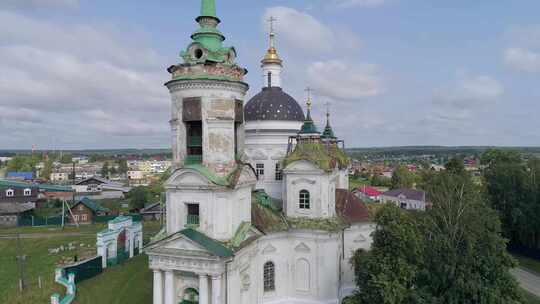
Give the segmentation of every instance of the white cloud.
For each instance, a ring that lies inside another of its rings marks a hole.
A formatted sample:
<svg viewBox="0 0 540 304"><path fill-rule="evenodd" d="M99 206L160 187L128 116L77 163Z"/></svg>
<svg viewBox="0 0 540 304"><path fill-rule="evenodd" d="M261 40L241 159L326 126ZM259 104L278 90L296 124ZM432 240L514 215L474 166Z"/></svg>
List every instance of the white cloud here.
<svg viewBox="0 0 540 304"><path fill-rule="evenodd" d="M439 105L452 107L461 110L465 108L473 107L479 104L493 102L502 96L505 92L504 86L499 81L492 77L487 75L479 75L471 76L466 74L460 76L458 81L451 86L436 90L434 99L434 103ZM458 117L465 117L461 113Z"/></svg>
<svg viewBox="0 0 540 304"><path fill-rule="evenodd" d="M510 46L503 51L503 62L509 67L518 71L531 72L540 72L540 24L537 25L519 26L514 27L507 31L505 35L510 44Z"/></svg>
<svg viewBox="0 0 540 304"><path fill-rule="evenodd" d="M388 2L388 0L333 0L333 1L337 6L341 8L360 7L376 7L384 4Z"/></svg>
<svg viewBox="0 0 540 304"><path fill-rule="evenodd" d="M517 70L529 72L540 72L540 53L531 51L531 50L519 48L508 48L504 53L504 61L506 65Z"/></svg>
<svg viewBox="0 0 540 304"><path fill-rule="evenodd" d="M300 56L310 55L327 54L332 52L341 54L353 51L357 51L360 47L361 43L357 36L349 30L345 29L332 28L324 24L308 13L299 11L292 8L279 6L267 9L263 17L262 21L266 29L267 24L266 20L272 16L277 18L276 28L278 35L278 41L279 45L289 49Z"/></svg>
<svg viewBox="0 0 540 304"><path fill-rule="evenodd" d="M2 0L0 3L0 7L22 9L29 9L46 7L57 8L75 8L79 7L79 0Z"/></svg>
<svg viewBox="0 0 540 304"><path fill-rule="evenodd" d="M355 66L339 60L331 60L327 61L318 61L313 63L308 67L307 72L308 81L314 88L318 94L336 99L349 100L380 95L383 90L381 80L377 73L377 68L373 65Z"/></svg>
<svg viewBox="0 0 540 304"><path fill-rule="evenodd" d="M31 19L14 13L0 12L0 26L9 22L20 25L0 32L0 65L2 69L0 76L0 120L4 135L17 132L21 143L36 142L42 146L50 145L51 133L67 142L63 143L72 147L113 146L117 145L145 146L152 145L167 146L169 135L167 121L169 114L169 95L163 84L167 79L167 73L161 68L167 66L154 50L133 34L116 40L116 33L105 28L82 25L66 25ZM145 140L132 142L124 137L147 136ZM12 140L2 142L12 144L4 148L18 147Z"/></svg>

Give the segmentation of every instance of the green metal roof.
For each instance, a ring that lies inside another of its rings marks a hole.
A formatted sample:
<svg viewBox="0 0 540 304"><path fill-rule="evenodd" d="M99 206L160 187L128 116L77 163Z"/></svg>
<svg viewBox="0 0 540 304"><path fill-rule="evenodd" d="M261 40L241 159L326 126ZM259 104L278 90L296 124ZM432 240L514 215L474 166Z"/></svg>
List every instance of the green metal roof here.
<svg viewBox="0 0 540 304"><path fill-rule="evenodd" d="M130 220L131 219L133 218L125 216L124 216L120 215L122 216L119 216L108 222L111 223L118 223Z"/></svg>
<svg viewBox="0 0 540 304"><path fill-rule="evenodd" d="M207 178L213 183L217 185L224 186L228 186L229 184L227 177L221 177L216 175L206 167L201 164L188 164L190 165L186 165L182 168L187 169L191 169L196 171Z"/></svg>
<svg viewBox="0 0 540 304"><path fill-rule="evenodd" d="M73 192L73 189L70 187L54 185L45 184L29 183L17 181L5 180L0 180L0 186L18 188L37 188L40 190L44 190L54 192Z"/></svg>
<svg viewBox="0 0 540 304"><path fill-rule="evenodd" d="M190 228L179 231L183 235L217 256L226 258L234 255L233 251L214 239L209 238L209 237L202 233Z"/></svg>
<svg viewBox="0 0 540 304"><path fill-rule="evenodd" d="M306 118L303 124L299 133L302 134L319 134L319 133L311 117L309 106L308 108Z"/></svg>
<svg viewBox="0 0 540 304"><path fill-rule="evenodd" d="M81 203L90 209L95 212L99 212L99 211L103 212L107 212L111 211L107 208L103 207L97 203L86 197L85 197L78 201L80 202L77 203ZM76 202L75 206L77 204Z"/></svg>
<svg viewBox="0 0 540 304"><path fill-rule="evenodd" d="M0 180L0 186L6 187L17 188L37 188L37 185L23 182L15 181L4 180Z"/></svg>

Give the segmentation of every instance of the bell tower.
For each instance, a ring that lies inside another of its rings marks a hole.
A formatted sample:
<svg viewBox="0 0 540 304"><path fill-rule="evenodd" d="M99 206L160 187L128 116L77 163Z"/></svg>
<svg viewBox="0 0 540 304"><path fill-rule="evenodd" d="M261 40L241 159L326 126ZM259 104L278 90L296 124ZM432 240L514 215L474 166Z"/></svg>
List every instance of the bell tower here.
<svg viewBox="0 0 540 304"><path fill-rule="evenodd" d="M229 174L235 168L237 156L243 151L244 140L243 135L244 126L243 111L243 102L248 86L243 80L248 71L236 64L236 51L234 47L226 47L222 45L226 37L219 31L218 27L220 20L216 15L216 9L215 0L201 0L201 15L195 19L200 27L191 35L192 41L180 55L183 63L169 67L168 71L171 75L171 80L165 84L170 92L172 100L172 113L170 123L172 131L173 160L174 168L181 168L186 165L201 164L215 174L221 176Z"/></svg>

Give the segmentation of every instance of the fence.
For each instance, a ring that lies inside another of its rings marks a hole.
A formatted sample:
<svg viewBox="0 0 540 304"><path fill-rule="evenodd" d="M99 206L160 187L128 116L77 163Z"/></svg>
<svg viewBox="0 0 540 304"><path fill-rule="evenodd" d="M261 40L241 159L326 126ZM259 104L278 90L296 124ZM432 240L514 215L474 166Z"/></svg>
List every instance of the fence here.
<svg viewBox="0 0 540 304"><path fill-rule="evenodd" d="M59 225L63 224L62 223L62 216L47 217L27 216L25 217L19 217L17 224L19 227L26 226L33 226L31 227L38 226ZM67 223L67 218L66 221Z"/></svg>
<svg viewBox="0 0 540 304"><path fill-rule="evenodd" d="M19 217L17 224L19 227L28 226L32 227L45 226L60 226L62 223L62 216L48 217L28 216L23 217ZM93 223L106 223L111 220L115 219L119 215L109 215L105 216L97 216L93 218ZM127 214L124 216L131 216L134 222L139 222L143 219L142 215L138 214ZM69 222L69 216L66 215L65 222L67 225Z"/></svg>
<svg viewBox="0 0 540 304"><path fill-rule="evenodd" d="M102 258L103 257L99 256L94 258L83 261L76 264L65 267L64 270L66 274L73 273L75 276L75 283L79 283L85 280L93 277L99 275L102 271Z"/></svg>

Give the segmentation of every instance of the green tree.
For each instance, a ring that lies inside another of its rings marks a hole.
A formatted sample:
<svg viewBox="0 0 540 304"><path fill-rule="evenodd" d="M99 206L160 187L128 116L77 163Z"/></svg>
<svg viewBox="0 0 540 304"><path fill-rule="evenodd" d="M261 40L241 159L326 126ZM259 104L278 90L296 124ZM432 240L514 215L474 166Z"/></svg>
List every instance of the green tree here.
<svg viewBox="0 0 540 304"><path fill-rule="evenodd" d="M53 162L52 160L45 160L44 162L44 166L42 170L40 175L42 179L49 180L52 172Z"/></svg>
<svg viewBox="0 0 540 304"><path fill-rule="evenodd" d="M118 173L121 174L126 174L128 170L128 168L127 161L124 159L120 159L118 162Z"/></svg>
<svg viewBox="0 0 540 304"><path fill-rule="evenodd" d="M132 209L136 209L138 210L144 208L145 205L151 201L152 197L152 192L151 192L149 187L144 186L140 186L132 189L128 192L127 197L130 203L130 208Z"/></svg>
<svg viewBox="0 0 540 304"><path fill-rule="evenodd" d="M367 253L357 252L352 261L355 267L357 284L359 288L352 303L386 303L390 304L407 303L465 303L517 303L521 300L517 283L508 270L516 265L506 250L506 242L500 235L501 228L498 216L486 203L479 190L468 177L448 172L436 173L428 190L429 195L433 203L433 208L423 213L411 213L390 205L382 208L376 216L377 229L374 233L374 240L371 251Z"/></svg>
<svg viewBox="0 0 540 304"><path fill-rule="evenodd" d="M466 174L463 158L459 157L452 157L445 165L445 169L451 173L453 174L462 175Z"/></svg>
<svg viewBox="0 0 540 304"><path fill-rule="evenodd" d="M415 178L414 174L409 171L406 166L400 165L394 171L392 175L391 182L391 188L393 189L404 188L412 188L415 182Z"/></svg>
<svg viewBox="0 0 540 304"><path fill-rule="evenodd" d="M483 183L486 196L492 207L498 211L501 218L504 236L511 240L512 244L524 245L531 248L540 248L540 206L540 181L538 177L540 172L540 160L532 158L526 163L518 152L513 151L489 150L482 155L481 162L485 167L483 171Z"/></svg>
<svg viewBox="0 0 540 304"><path fill-rule="evenodd" d="M371 178L370 183L372 186L381 187L390 187L391 185L391 179L382 175L374 174Z"/></svg>
<svg viewBox="0 0 540 304"><path fill-rule="evenodd" d="M60 157L60 162L63 164L71 164L73 162L73 158L72 154L63 154L61 158Z"/></svg>
<svg viewBox="0 0 540 304"><path fill-rule="evenodd" d="M101 170L101 176L106 178L107 177L109 176L110 172L109 164L108 162L104 162L104 163Z"/></svg>
<svg viewBox="0 0 540 304"><path fill-rule="evenodd" d="M8 163L7 167L7 171L20 172L33 172L35 171L35 167L39 159L33 158L32 156L24 155L17 155L12 158Z"/></svg>
<svg viewBox="0 0 540 304"><path fill-rule="evenodd" d="M376 213L375 220L378 229L374 232L372 250L368 252L361 250L356 251L351 261L355 271L358 289L351 303L380 303L384 304L403 303L421 303L415 300L417 296L416 279L419 275L421 260L423 256L424 248L422 241L421 232L411 213L405 213L393 205L387 204Z"/></svg>
<svg viewBox="0 0 540 304"><path fill-rule="evenodd" d="M112 175L116 175L118 172L115 166L111 166L109 169L109 174Z"/></svg>

